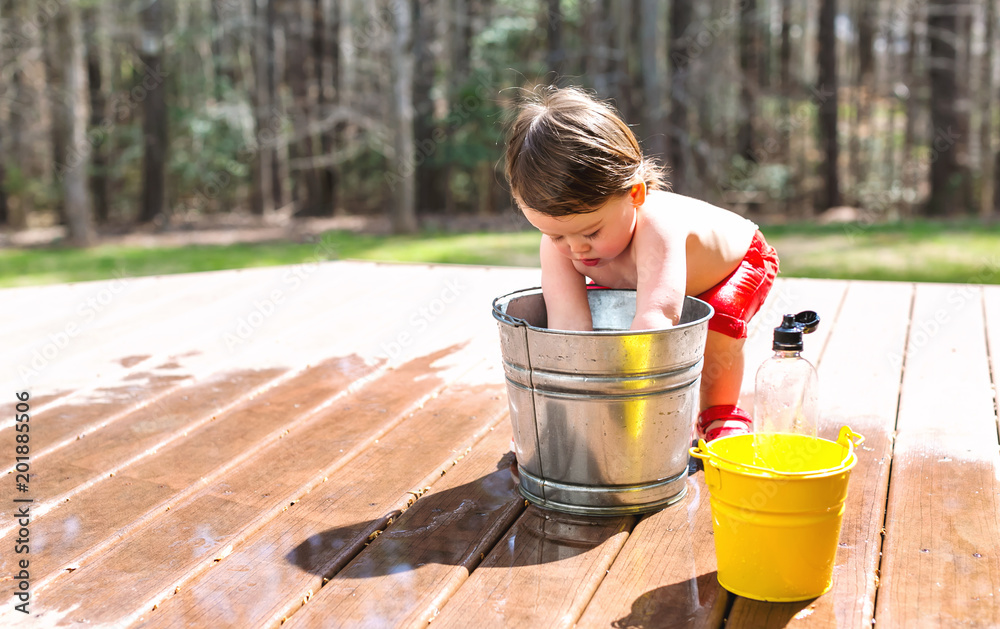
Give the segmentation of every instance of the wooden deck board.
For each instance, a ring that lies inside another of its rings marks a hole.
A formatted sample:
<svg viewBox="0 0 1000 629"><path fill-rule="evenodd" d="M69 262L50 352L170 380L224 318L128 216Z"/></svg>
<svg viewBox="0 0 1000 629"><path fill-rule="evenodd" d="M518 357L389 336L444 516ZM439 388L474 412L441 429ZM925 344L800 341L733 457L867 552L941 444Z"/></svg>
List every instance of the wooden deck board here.
<svg viewBox="0 0 1000 629"><path fill-rule="evenodd" d="M146 611L172 592L174 587L231 550L233 544L267 522L338 467L338 462L350 457L354 449L363 449L370 441L402 419L446 383L427 375L436 356L405 365L284 432L278 422L274 438L226 471L185 498L172 504L170 509L129 534L128 543L116 545L85 566L62 578L59 587L44 595L49 609L86 614L99 623ZM155 471L158 482L186 485L198 480L186 470L160 468ZM137 582L130 568L138 561L152 562L160 568ZM104 596L93 596L96 587ZM204 514L213 514L207 522Z"/></svg>
<svg viewBox="0 0 1000 629"><path fill-rule="evenodd" d="M881 531L884 515L903 356L913 290L911 285L852 282L818 368L822 411L820 434L827 438L835 438L840 427L847 424L867 438L859 453L858 465L852 471L834 572L834 582L831 592L816 600L802 603L775 605L737 597L726 627L858 627L871 625L878 582L878 569L881 551Z"/></svg>
<svg viewBox="0 0 1000 629"><path fill-rule="evenodd" d="M271 369L232 374L184 387L155 402L140 408L114 424L85 438L73 441L44 458L45 474L39 478L38 491L47 498L35 507L36 518L46 506L54 506L69 499L83 487L96 483L151 451L162 449L168 444L239 403L248 392L253 393L271 383L283 373L279 370ZM8 533L6 525L0 528L0 537Z"/></svg>
<svg viewBox="0 0 1000 629"><path fill-rule="evenodd" d="M781 279L750 327L741 405L751 410L755 369L770 353L771 330L785 313L814 308L824 318L817 333L807 337L805 355L819 367L823 411L821 434L830 438L845 422L867 437L852 475L832 592L802 604L767 604L731 596L717 585L707 491L700 471L688 478L689 494L679 505L641 518L579 518L524 506L507 471L509 433L496 324L488 313L492 297L538 284L538 269L337 262L162 278L127 278L128 287L30 382L19 382L17 367L48 338L81 316L73 309L108 283L0 290L44 310L31 321L0 312L0 340L14 349L0 373L9 390L32 390L31 618L12 610L16 555L0 555L3 625L277 626L285 617L293 627L424 626L432 616L434 626L721 626L778 627L911 626L1000 626L1000 595L997 388L1000 357L1000 287ZM0 540L12 544L14 478L0 486ZM260 314L247 334L233 342L232 331L254 311ZM0 421L0 440L13 437L13 420ZM275 308L260 305L277 289L283 296ZM14 399L3 399L0 410L12 415Z"/></svg>
<svg viewBox="0 0 1000 629"><path fill-rule="evenodd" d="M1000 625L1000 553L1000 489L995 408L987 361L981 291L977 288L943 285L917 285L907 347L887 509L885 546L875 620L878 626L936 626L963 623L984 627Z"/></svg>
<svg viewBox="0 0 1000 629"><path fill-rule="evenodd" d="M650 627L668 625L677 629L721 626L729 594L718 585L717 579L708 491L702 473L698 472L687 480L688 494L681 503L645 517L635 527L577 625L586 628L613 627Z"/></svg>
<svg viewBox="0 0 1000 629"><path fill-rule="evenodd" d="M610 518L580 517L556 513L530 506L447 603L431 624L436 627L468 627L473 618L477 627L571 627L580 616L616 557L635 522L632 516Z"/></svg>
<svg viewBox="0 0 1000 629"><path fill-rule="evenodd" d="M340 570L362 548L369 537L386 527L426 486L437 480L506 414L506 401L498 384L492 384L492 392L481 383L484 378L496 381L497 366L483 363L451 385L333 474L260 530L234 544L233 550L226 558L197 577L148 618L150 626L272 626L293 613L311 593L319 592L324 580ZM392 469L392 475L380 476L381 470ZM341 415L342 422L350 422L349 415Z"/></svg>
<svg viewBox="0 0 1000 629"><path fill-rule="evenodd" d="M245 404L219 416L175 443L140 460L116 474L81 488L70 499L54 504L39 500L42 511L35 516L31 528L39 538L46 540L46 552L40 553L32 562L35 585L40 589L63 574L64 566L81 564L85 559L127 537L132 529L159 515L179 498L196 490L199 484L218 475L235 461L276 438L299 417L308 417L314 408L344 392L370 369L355 359L334 360L305 372L258 397L253 404ZM0 569L9 570L15 558L8 553L0 556ZM119 461L108 459L104 463L110 470ZM299 404L301 412L294 411L294 404ZM44 459L37 466L44 470Z"/></svg>

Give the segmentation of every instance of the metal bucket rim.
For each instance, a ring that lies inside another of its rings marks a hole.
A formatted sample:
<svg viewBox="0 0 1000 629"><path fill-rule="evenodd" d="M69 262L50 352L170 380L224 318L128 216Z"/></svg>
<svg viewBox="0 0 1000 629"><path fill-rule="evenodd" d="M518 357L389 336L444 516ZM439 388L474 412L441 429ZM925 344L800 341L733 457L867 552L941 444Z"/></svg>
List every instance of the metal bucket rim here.
<svg viewBox="0 0 1000 629"><path fill-rule="evenodd" d="M501 300L505 305L516 298L542 294L541 286L519 290L497 297L492 301L493 316L499 322L518 327L525 327L538 333L554 335L581 336L609 336L607 337L642 335L679 330L700 325L710 320L715 314L714 306L694 296L684 296L689 299L704 305L708 310L707 314L699 319L667 328L656 328L645 330L599 330L589 331L557 330L533 325L522 319L509 315L501 309ZM598 288L593 290L604 290L636 293L635 289Z"/></svg>

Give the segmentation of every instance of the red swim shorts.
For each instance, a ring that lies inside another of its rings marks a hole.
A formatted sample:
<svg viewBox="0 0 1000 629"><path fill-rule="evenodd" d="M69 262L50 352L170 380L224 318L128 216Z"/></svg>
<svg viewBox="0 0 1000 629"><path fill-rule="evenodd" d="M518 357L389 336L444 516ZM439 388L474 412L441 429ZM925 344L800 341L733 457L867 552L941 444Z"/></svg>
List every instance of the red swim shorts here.
<svg viewBox="0 0 1000 629"><path fill-rule="evenodd" d="M747 323L755 315L767 296L778 271L779 261L775 251L765 240L761 232L757 230L744 258L734 271L717 285L696 297L712 305L716 312L709 322L709 329L737 339L747 337Z"/></svg>

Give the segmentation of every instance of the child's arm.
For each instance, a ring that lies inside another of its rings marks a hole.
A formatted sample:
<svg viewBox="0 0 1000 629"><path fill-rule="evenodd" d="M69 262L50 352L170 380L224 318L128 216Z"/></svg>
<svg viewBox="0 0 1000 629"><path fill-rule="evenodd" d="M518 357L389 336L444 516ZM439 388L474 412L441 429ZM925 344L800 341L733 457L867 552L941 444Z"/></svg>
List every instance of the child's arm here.
<svg viewBox="0 0 1000 629"><path fill-rule="evenodd" d="M587 331L592 330L592 320L587 297L586 280L574 267L572 261L559 253L548 237L543 234L540 247L540 255L542 271L542 289L547 311L548 329Z"/></svg>
<svg viewBox="0 0 1000 629"><path fill-rule="evenodd" d="M671 228L663 223L662 217L652 218L646 215L644 222L655 222L660 224L646 224L636 231L634 238L637 278L636 312L631 329L636 330L660 329L673 326L679 322L686 290L687 272L686 231Z"/></svg>

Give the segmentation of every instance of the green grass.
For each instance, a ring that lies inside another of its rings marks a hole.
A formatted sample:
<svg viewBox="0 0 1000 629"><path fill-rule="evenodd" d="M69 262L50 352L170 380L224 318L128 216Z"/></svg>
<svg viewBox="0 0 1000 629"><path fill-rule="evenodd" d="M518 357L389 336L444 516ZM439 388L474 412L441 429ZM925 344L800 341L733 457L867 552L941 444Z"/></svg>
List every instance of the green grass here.
<svg viewBox="0 0 1000 629"><path fill-rule="evenodd" d="M538 234L534 232L452 234L430 233L414 236L374 236L341 231L325 233L321 241L313 244L267 243L159 248L104 246L83 250L64 248L0 249L0 287L105 279L117 276L140 276L291 264L323 259L353 259L416 262L518 266L538 266ZM798 224L764 227L762 231L779 252L783 276L800 277L1000 284L1000 225L985 226L977 223L943 223L922 221L881 225L829 225Z"/></svg>
<svg viewBox="0 0 1000 629"><path fill-rule="evenodd" d="M972 222L954 223L920 221L904 224L868 225L798 225L766 227L762 229L769 242L778 250L783 275L798 277L935 282L1000 284L1000 225L984 225Z"/></svg>

